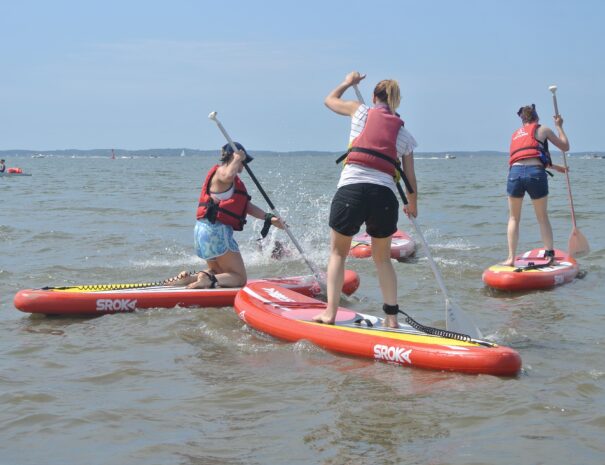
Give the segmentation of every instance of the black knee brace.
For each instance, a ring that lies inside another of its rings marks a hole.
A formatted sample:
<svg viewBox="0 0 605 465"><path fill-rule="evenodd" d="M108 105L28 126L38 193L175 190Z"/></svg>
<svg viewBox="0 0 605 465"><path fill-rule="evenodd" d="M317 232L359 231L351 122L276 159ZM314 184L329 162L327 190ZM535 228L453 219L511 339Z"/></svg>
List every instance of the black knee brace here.
<svg viewBox="0 0 605 465"><path fill-rule="evenodd" d="M399 312L399 308L398 304L393 305L389 305L385 303L384 305L383 303L383 310L385 314L390 315L397 315Z"/></svg>

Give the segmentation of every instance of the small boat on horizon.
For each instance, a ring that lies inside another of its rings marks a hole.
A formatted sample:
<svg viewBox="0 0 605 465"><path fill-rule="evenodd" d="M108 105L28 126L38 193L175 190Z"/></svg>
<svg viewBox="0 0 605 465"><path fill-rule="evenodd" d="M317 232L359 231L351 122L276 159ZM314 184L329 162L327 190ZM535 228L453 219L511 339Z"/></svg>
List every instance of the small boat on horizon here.
<svg viewBox="0 0 605 465"><path fill-rule="evenodd" d="M455 159L456 157L455 155L447 154L445 155L445 159Z"/></svg>

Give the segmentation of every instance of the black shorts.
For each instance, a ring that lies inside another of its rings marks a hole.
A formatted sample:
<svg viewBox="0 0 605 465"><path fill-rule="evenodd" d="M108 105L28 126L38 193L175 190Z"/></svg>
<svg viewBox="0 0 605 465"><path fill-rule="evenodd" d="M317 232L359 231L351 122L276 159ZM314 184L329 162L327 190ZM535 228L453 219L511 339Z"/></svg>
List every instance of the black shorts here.
<svg viewBox="0 0 605 465"><path fill-rule="evenodd" d="M358 233L362 224L366 223L366 231L371 237L380 238L386 238L395 233L397 229L399 206L396 196L390 188L375 184L361 183L344 186L338 189L332 201L330 213L329 226L338 233L347 236L352 236Z"/></svg>

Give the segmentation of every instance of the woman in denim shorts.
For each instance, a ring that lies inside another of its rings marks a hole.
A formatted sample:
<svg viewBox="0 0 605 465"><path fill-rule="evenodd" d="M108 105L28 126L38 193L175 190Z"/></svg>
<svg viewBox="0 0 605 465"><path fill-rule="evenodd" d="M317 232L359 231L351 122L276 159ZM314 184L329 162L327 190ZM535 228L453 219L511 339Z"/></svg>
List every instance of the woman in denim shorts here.
<svg viewBox="0 0 605 465"><path fill-rule="evenodd" d="M568 139L563 129L563 119L560 115L554 117L555 124L558 136L548 127L539 125L539 117L533 104L519 109L518 114L524 125L513 133L511 144L507 188L509 208L509 216L507 232L508 244L508 258L501 264L509 266L513 265L519 237L519 226L523 199L526 191L532 201L537 220L540 226L541 235L545 250L545 256L550 257L554 261L554 249L552 228L547 214L548 180L546 168L551 168L561 173L565 173L566 167L552 164L548 150L548 140L565 153L570 147Z"/></svg>

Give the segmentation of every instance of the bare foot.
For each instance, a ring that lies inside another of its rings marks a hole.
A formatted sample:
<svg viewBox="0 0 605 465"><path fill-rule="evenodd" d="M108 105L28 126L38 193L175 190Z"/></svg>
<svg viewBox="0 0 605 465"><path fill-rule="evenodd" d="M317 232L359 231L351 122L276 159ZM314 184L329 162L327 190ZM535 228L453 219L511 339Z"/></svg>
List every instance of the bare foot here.
<svg viewBox="0 0 605 465"><path fill-rule="evenodd" d="M185 286L196 281L197 278L188 271L182 271L177 276L168 279L163 282L163 285L172 286Z"/></svg>
<svg viewBox="0 0 605 465"><path fill-rule="evenodd" d="M383 322L383 326L389 328L395 329L399 328L399 326L396 315L388 315L384 318Z"/></svg>
<svg viewBox="0 0 605 465"><path fill-rule="evenodd" d="M514 264L514 258L512 259L509 258L504 261L500 263L499 264L499 265L504 266L513 266Z"/></svg>
<svg viewBox="0 0 605 465"><path fill-rule="evenodd" d="M335 321L335 314L334 316L330 316L327 312L323 312L311 318L313 322L333 325Z"/></svg>
<svg viewBox="0 0 605 465"><path fill-rule="evenodd" d="M213 282L211 278L209 272L202 271L196 274L198 275L194 278L195 280L186 286L189 289L208 289L212 287Z"/></svg>

